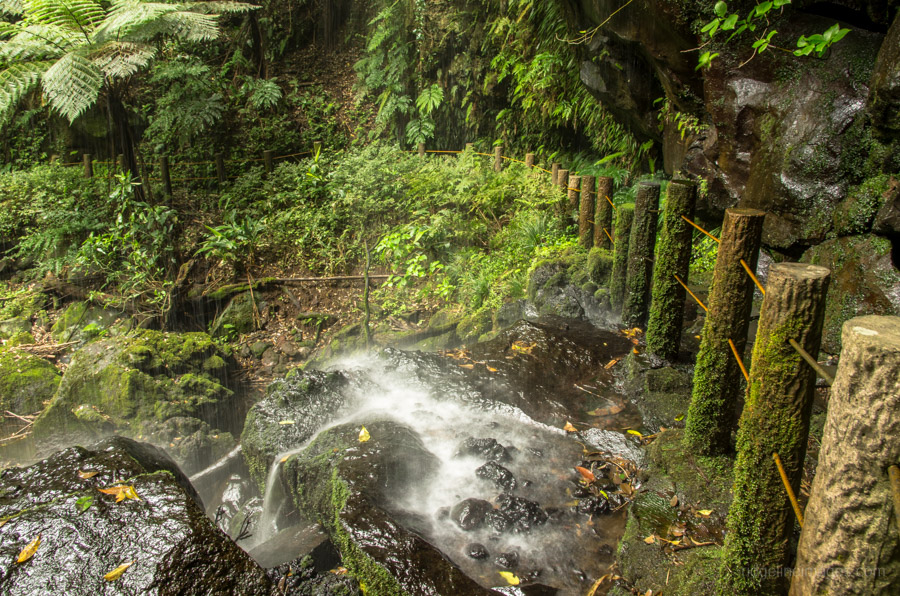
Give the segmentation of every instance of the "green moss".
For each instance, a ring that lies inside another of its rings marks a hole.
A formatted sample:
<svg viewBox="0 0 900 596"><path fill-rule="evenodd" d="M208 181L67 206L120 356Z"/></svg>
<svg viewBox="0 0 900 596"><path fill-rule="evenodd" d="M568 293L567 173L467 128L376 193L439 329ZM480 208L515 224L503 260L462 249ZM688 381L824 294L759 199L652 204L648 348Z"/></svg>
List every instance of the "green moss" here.
<svg viewBox="0 0 900 596"><path fill-rule="evenodd" d="M493 325L493 318L491 309L485 305L474 312L466 316L460 320L456 333L463 342L470 342L476 340L481 336L491 330Z"/></svg>
<svg viewBox="0 0 900 596"><path fill-rule="evenodd" d="M8 410L21 415L29 415L42 411L44 404L52 398L60 383L60 372L46 360L30 354L13 350L0 350L0 407L4 411Z"/></svg>
<svg viewBox="0 0 900 596"><path fill-rule="evenodd" d="M865 233L870 230L876 214L884 202L883 193L887 190L890 177L885 174L870 178L863 183L851 189L847 197L834 212L833 221L833 234L839 236L846 236Z"/></svg>
<svg viewBox="0 0 900 596"><path fill-rule="evenodd" d="M619 205L615 212L614 259L612 274L610 284L610 300L612 308L617 311L621 309L625 301L629 238L634 215L634 204L629 204Z"/></svg>
<svg viewBox="0 0 900 596"><path fill-rule="evenodd" d="M612 272L614 260L614 256L612 251L594 246L589 252L586 261L587 275L592 282L599 286L604 286L608 285Z"/></svg>
<svg viewBox="0 0 900 596"><path fill-rule="evenodd" d="M12 335L6 342L5 347L10 348L24 345L35 344L35 339L29 331L21 331Z"/></svg>

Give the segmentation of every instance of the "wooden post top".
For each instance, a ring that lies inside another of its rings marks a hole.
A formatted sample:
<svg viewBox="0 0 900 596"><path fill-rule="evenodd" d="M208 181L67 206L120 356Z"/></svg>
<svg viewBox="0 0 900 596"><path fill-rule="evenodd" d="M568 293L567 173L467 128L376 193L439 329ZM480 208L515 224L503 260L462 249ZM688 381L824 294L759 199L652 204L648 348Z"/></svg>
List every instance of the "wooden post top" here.
<svg viewBox="0 0 900 596"><path fill-rule="evenodd" d="M842 329L842 343L847 344L848 340L852 338L855 344L873 348L883 351L891 350L900 354L900 316L884 316L868 315L851 319L845 322Z"/></svg>
<svg viewBox="0 0 900 596"><path fill-rule="evenodd" d="M831 270L825 267L803 263L777 263L770 266L768 275L770 280L774 277L792 278L798 281L828 278L831 274Z"/></svg>

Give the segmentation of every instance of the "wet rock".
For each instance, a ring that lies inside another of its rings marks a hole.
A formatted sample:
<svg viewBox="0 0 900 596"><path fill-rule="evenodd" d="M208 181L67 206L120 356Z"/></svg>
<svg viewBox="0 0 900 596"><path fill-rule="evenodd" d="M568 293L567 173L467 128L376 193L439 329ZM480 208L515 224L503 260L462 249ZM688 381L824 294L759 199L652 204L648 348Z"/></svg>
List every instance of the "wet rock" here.
<svg viewBox="0 0 900 596"><path fill-rule="evenodd" d="M246 418L241 439L243 454L251 476L263 493L267 474L277 455L306 443L321 426L339 416L360 386L350 376L337 372L329 373L310 371L285 379L275 381L268 388L265 397L251 408Z"/></svg>
<svg viewBox="0 0 900 596"><path fill-rule="evenodd" d="M489 557L489 553L485 546L481 544L477 543L473 543L466 546L465 551L467 556L473 559L480 560L485 559Z"/></svg>
<svg viewBox="0 0 900 596"><path fill-rule="evenodd" d="M620 432L611 431L593 428L578 432L579 439L593 450L602 453L619 455L634 462L640 467L645 458L644 451Z"/></svg>
<svg viewBox="0 0 900 596"><path fill-rule="evenodd" d="M896 178L892 177L888 184L888 188L882 196L883 200L883 204L876 215L873 225L873 230L875 233L887 236L893 236L895 244L900 240L900 202L900 181Z"/></svg>
<svg viewBox="0 0 900 596"><path fill-rule="evenodd" d="M226 384L227 373L219 365L230 360L206 333L167 333L150 330L140 330L134 333L95 340L76 352L49 406L34 423L34 436L40 448L46 450L74 443L89 443L112 433L142 439L164 448L191 474L206 462L191 448L198 443L184 440L182 433L201 431L207 444L218 443L215 454L224 454L235 446L230 431L241 411L237 396ZM203 369L213 369L215 375Z"/></svg>
<svg viewBox="0 0 900 596"><path fill-rule="evenodd" d="M167 456L156 448L119 437L88 448L72 447L30 467L7 469L0 476L0 516L8 520L3 528L4 540L0 546L0 592L39 596L51 592L76 596L92 596L109 589L102 576L127 561L135 561L115 584L116 591L122 593L270 595L272 586L262 569L209 521L187 479ZM141 499L116 502L113 496L100 494L97 489L124 481L133 486ZM14 563L19 551L40 533L41 543L37 553L25 564ZM78 470L99 472L87 481L77 477Z"/></svg>
<svg viewBox="0 0 900 596"><path fill-rule="evenodd" d="M506 491L513 491L517 486L517 481L511 472L506 468L494 462L488 462L476 469L476 474L478 477L491 482L498 487Z"/></svg>
<svg viewBox="0 0 900 596"><path fill-rule="evenodd" d="M505 569L515 569L519 564L519 554L516 552L506 552L500 554L494 559L494 563L499 567Z"/></svg>
<svg viewBox="0 0 900 596"><path fill-rule="evenodd" d="M509 516L500 511L495 509L492 509L486 513L484 520L485 525L492 529L495 533L502 533L507 531L513 523Z"/></svg>
<svg viewBox="0 0 900 596"><path fill-rule="evenodd" d="M507 493L503 493L498 497L497 502L501 512L507 516L511 521L511 525L510 529L514 532L526 532L536 527L545 523L549 517L546 511L544 511L538 503L521 497L511 495Z"/></svg>
<svg viewBox="0 0 900 596"><path fill-rule="evenodd" d="M873 122L880 134L884 136L895 135L900 135L900 73L900 26L900 20L896 17L883 42L876 61L870 84L869 109Z"/></svg>
<svg viewBox="0 0 900 596"><path fill-rule="evenodd" d="M900 315L900 271L892 264L891 255L892 246L888 239L875 236L852 236L827 241L807 251L800 261L830 268L832 272L831 282L827 296L822 342L822 350L832 354L840 353L840 336L843 323L850 318L869 314L882 315Z"/></svg>
<svg viewBox="0 0 900 596"><path fill-rule="evenodd" d="M22 415L36 414L44 408L44 402L51 400L59 385L61 376L58 370L45 359L24 352L0 349L0 411L10 411Z"/></svg>
<svg viewBox="0 0 900 596"><path fill-rule="evenodd" d="M486 513L492 509L492 505L484 500L471 498L463 501L454 506L450 513L450 517L459 527L465 531L470 531L478 528L483 525Z"/></svg>
<svg viewBox="0 0 900 596"><path fill-rule="evenodd" d="M0 339L8 339L19 333L26 333L31 331L32 327L30 320L26 317L22 316L0 321Z"/></svg>
<svg viewBox="0 0 900 596"><path fill-rule="evenodd" d="M510 455L506 448L495 439L491 438L467 438L459 447L456 453L456 457L473 457L481 459L482 461L507 462L511 459Z"/></svg>
<svg viewBox="0 0 900 596"><path fill-rule="evenodd" d="M346 424L333 427L323 432L301 453L288 459L284 464L283 477L297 507L321 522L341 554L344 566L374 594L394 594L404 591L410 595L455 594L487 595L488 591L466 576L427 542L398 522L389 503L399 495L414 498L425 480L438 472L439 460L426 450L414 430L399 423L375 420L365 423L372 439L359 443L359 424Z"/></svg>
<svg viewBox="0 0 900 596"><path fill-rule="evenodd" d="M578 501L576 508L578 512L586 515L603 514L609 513L611 509L609 502L605 497L592 495Z"/></svg>

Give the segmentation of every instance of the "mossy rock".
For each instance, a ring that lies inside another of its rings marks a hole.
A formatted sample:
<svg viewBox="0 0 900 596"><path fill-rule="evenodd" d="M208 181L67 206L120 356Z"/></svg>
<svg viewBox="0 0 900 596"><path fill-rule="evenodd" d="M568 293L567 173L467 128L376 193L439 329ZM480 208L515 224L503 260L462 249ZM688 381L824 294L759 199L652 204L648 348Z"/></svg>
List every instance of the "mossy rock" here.
<svg viewBox="0 0 900 596"><path fill-rule="evenodd" d="M76 302L69 305L61 315L51 329L51 335L55 341L61 343L73 341L86 342L108 334L113 335L119 331L115 325L122 320L123 312L112 309L107 309L84 302ZM127 331L128 327L127 323L120 331Z"/></svg>
<svg viewBox="0 0 900 596"><path fill-rule="evenodd" d="M343 374L336 372L307 371L294 373L287 378L273 382L267 389L266 396L252 407L246 417L241 437L242 453L252 478L263 494L269 469L280 454L301 446L312 438L314 432L328 421L334 419L345 406L354 389L351 379Z"/></svg>
<svg viewBox="0 0 900 596"><path fill-rule="evenodd" d="M691 393L692 379L688 374L671 367L662 367L662 368L647 370L644 376L644 387L647 392L675 393L684 392Z"/></svg>
<svg viewBox="0 0 900 596"><path fill-rule="evenodd" d="M5 346L9 348L25 345L35 344L35 337L29 331L21 331L23 332L18 332L13 335L6 341Z"/></svg>
<svg viewBox="0 0 900 596"><path fill-rule="evenodd" d="M233 297L223 311L213 322L210 332L214 337L230 337L251 332L256 328L257 313L262 312L266 305L264 301L257 299L255 295L251 296L251 292L244 292Z"/></svg>
<svg viewBox="0 0 900 596"><path fill-rule="evenodd" d="M612 251L598 247L594 247L589 251L586 263L588 278L598 286L604 286L608 285L613 265L614 260Z"/></svg>
<svg viewBox="0 0 900 596"><path fill-rule="evenodd" d="M836 354L840 352L842 327L844 322L854 317L868 315L900 315L900 271L893 264L891 256L891 242L886 238L870 235L839 238L827 241L808 250L801 258L802 262L828 267L832 273L831 281L826 300L826 307L822 343L822 350L828 353Z"/></svg>
<svg viewBox="0 0 900 596"><path fill-rule="evenodd" d="M389 512L390 502L400 497L414 497L425 479L439 472L439 460L425 448L414 430L397 422L372 420L365 423L371 439L359 443L360 424L343 424L324 431L302 452L289 458L284 464L283 477L298 510L320 522L341 554L344 566L365 585L369 593L390 596L405 594L416 595L485 595L492 593L466 576L436 549L416 534L404 528Z"/></svg>
<svg viewBox="0 0 900 596"><path fill-rule="evenodd" d="M49 402L55 393L60 383L61 376L58 370L46 360L24 352L8 349L0 350L0 408L4 411L8 410L21 415L28 415L37 413L44 409L45 402Z"/></svg>
<svg viewBox="0 0 900 596"><path fill-rule="evenodd" d="M460 321L456 329L456 333L463 343L471 343L476 341L483 335L493 329L493 319L492 312L488 307L483 307L466 316Z"/></svg>
<svg viewBox="0 0 900 596"><path fill-rule="evenodd" d="M871 230L874 219L884 202L884 194L888 187L890 176L884 174L868 179L862 184L851 189L847 197L835 210L833 217L834 226L833 234L837 236L847 236L867 233Z"/></svg>
<svg viewBox="0 0 900 596"><path fill-rule="evenodd" d="M12 292L8 294L4 288L0 285L0 295L7 299L0 301L0 319L5 320L16 318L30 320L46 307L47 301L47 296L37 292Z"/></svg>
<svg viewBox="0 0 900 596"><path fill-rule="evenodd" d="M209 425L208 434L222 436L222 450L234 444L227 434L228 428L219 429L220 421L227 420L240 410L235 393L224 384L222 370L212 374L202 369L214 356L225 362L225 356L206 333L175 334L143 329L132 335L111 337L91 342L75 353L51 404L35 422L34 435L39 445L45 448L72 442L89 442L111 433L141 438L170 450L183 465L196 466L187 450L176 446L172 439L179 435L166 426L168 420L178 418L192 419Z"/></svg>
<svg viewBox="0 0 900 596"><path fill-rule="evenodd" d="M23 316L20 316L0 321L0 339L8 339L20 333L28 333L32 330L32 325L29 319Z"/></svg>

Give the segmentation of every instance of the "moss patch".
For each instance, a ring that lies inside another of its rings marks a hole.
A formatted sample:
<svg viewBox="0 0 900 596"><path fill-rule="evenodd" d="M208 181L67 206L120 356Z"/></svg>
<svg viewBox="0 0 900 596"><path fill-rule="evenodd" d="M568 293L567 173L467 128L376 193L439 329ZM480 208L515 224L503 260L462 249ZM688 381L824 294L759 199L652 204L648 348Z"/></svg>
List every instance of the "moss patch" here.
<svg viewBox="0 0 900 596"><path fill-rule="evenodd" d="M60 373L54 366L44 359L22 352L7 349L0 351L0 408L24 415L40 412L55 393L60 383Z"/></svg>

